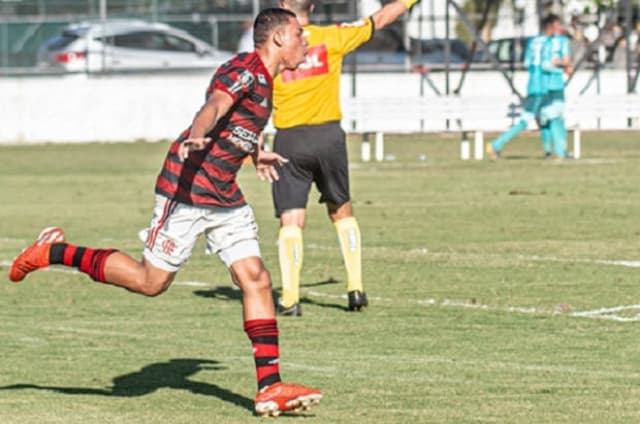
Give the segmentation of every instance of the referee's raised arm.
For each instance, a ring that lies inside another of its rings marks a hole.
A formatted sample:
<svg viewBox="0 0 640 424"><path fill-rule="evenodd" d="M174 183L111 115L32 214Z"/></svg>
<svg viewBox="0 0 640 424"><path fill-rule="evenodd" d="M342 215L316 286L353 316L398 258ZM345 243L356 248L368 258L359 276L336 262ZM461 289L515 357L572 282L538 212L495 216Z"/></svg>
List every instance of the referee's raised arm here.
<svg viewBox="0 0 640 424"><path fill-rule="evenodd" d="M387 4L370 16L374 25L374 30L378 30L383 28L393 22L417 3L421 0L397 0Z"/></svg>

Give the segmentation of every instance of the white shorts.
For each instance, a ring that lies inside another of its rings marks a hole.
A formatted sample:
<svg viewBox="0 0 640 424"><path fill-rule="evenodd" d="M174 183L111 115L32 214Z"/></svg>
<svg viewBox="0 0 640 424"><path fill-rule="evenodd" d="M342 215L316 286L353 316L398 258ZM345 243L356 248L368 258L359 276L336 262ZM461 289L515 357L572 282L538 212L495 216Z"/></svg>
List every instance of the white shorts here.
<svg viewBox="0 0 640 424"><path fill-rule="evenodd" d="M206 240L206 254L217 254L228 268L236 261L250 257L260 257L258 238L258 229L252 209L247 205L235 208L201 208L180 203L156 194L154 212L150 227L139 232L140 239L145 243L144 258L158 268L175 273L190 257L198 237L204 233Z"/></svg>

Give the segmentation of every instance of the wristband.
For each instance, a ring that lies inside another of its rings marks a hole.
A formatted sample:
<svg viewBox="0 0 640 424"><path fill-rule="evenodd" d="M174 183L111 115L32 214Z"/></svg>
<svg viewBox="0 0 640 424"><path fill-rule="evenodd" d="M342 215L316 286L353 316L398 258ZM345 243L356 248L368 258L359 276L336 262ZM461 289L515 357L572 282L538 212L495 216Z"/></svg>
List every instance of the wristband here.
<svg viewBox="0 0 640 424"><path fill-rule="evenodd" d="M411 7L415 5L419 0L399 0L403 3L404 3L407 8L407 9L411 9Z"/></svg>

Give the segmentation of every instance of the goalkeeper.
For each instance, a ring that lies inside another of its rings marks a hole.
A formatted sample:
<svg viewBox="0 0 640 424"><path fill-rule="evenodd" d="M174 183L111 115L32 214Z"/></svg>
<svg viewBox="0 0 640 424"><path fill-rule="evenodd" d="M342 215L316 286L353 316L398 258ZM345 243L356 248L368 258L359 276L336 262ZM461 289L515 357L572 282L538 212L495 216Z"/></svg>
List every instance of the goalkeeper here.
<svg viewBox="0 0 640 424"><path fill-rule="evenodd" d="M388 3L371 16L354 22L323 26L309 24L313 6L311 0L280 0L280 6L294 12L303 26L308 43L307 61L294 71L286 71L274 80L274 124L277 130L274 141L274 151L289 159L289 163L279 171L281 178L272 185L272 193L276 216L281 220L278 240L279 258L282 282L282 297L278 303L279 315L300 316L299 288L303 254L302 231L305 225L306 209L310 188L313 182L321 193L320 202L326 204L329 217L336 229L347 274L348 310L360 310L369 304L362 284L360 229L354 216L350 197L348 167L345 134L340 125L341 116L339 84L343 57L369 40L374 32L390 24L412 7L418 0L398 0Z"/></svg>

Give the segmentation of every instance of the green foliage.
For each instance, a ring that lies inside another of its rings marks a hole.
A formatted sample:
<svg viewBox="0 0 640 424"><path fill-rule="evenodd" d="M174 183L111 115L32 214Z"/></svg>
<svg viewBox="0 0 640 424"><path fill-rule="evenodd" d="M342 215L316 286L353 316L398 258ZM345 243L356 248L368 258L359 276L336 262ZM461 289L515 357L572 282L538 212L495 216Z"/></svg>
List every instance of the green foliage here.
<svg viewBox="0 0 640 424"><path fill-rule="evenodd" d="M305 263L302 276L303 318L280 319L283 378L323 388L326 398L304 423L630 423L639 421L640 323L573 317L574 312L639 303L638 269L602 263L606 260L639 260L640 213L637 133L583 133L583 160L559 162L542 160L538 134L523 135L508 145L500 162L459 161L459 135L386 137L386 152L395 156L395 161L362 164L358 159L359 142L350 142L353 199L364 242L364 280L372 306L362 314L344 312L344 272L334 230L312 194L305 237ZM149 299L90 281L86 276L54 269L33 274L20 285L7 281L8 263L44 226L63 225L70 241L94 247L117 247L138 257L142 247L136 232L147 225L153 201L153 184L167 148L166 143L0 146L2 201L0 205L0 345L0 422L4 424L227 423L257 422L250 411L256 388L250 345L242 329L239 293L231 289L228 273L217 259L205 256L200 244L172 288L160 297ZM258 219L265 261L278 287L276 238L278 230L267 187L248 166L239 178ZM617 313L620 318L637 318L637 308Z"/></svg>
<svg viewBox="0 0 640 424"><path fill-rule="evenodd" d="M469 18L474 27L481 35L493 27L496 22L496 16L502 0L467 0L464 4L463 9ZM473 42L473 35L459 18L456 18L456 22L455 31L458 38L470 44ZM482 16L487 6L489 7L489 17L484 26L481 26L482 22Z"/></svg>

